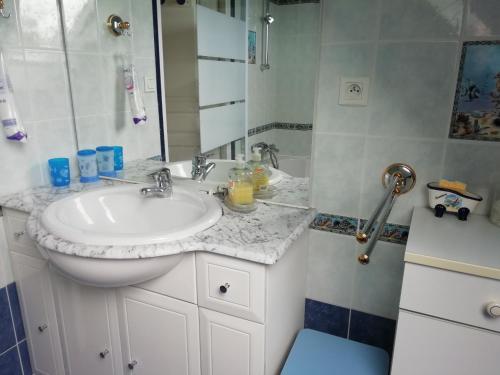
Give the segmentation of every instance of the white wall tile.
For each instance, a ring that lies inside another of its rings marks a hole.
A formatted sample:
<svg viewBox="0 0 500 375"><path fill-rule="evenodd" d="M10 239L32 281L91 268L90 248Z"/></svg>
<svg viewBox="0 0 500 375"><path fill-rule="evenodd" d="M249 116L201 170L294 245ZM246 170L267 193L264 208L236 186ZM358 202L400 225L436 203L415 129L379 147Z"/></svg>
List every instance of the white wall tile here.
<svg viewBox="0 0 500 375"><path fill-rule="evenodd" d="M37 121L53 119L69 118L72 116L71 111L65 57L63 52L55 51L25 50L26 67L26 71L30 73L27 82L30 92L31 114L29 121Z"/></svg>
<svg viewBox="0 0 500 375"><path fill-rule="evenodd" d="M2 40L0 46L2 49L9 48L21 47L22 41L20 34L20 29L18 19L19 19L16 5L17 6L16 2L13 1L5 3L5 11L10 13L10 18L6 19L2 18L0 24L0 35L2 36Z"/></svg>
<svg viewBox="0 0 500 375"><path fill-rule="evenodd" d="M397 319L399 302L402 282L404 265L403 261L404 255L404 246L385 242L379 241L370 257L370 263L367 265L362 265L356 261L355 271L356 275L354 286L352 308L356 310L392 319ZM360 255L363 251L362 246L357 249Z"/></svg>
<svg viewBox="0 0 500 375"><path fill-rule="evenodd" d="M447 134L450 120L455 85L456 75L454 68L458 51L458 43L388 43L379 46L370 107L370 124L369 133L376 135L393 135L442 139Z"/></svg>
<svg viewBox="0 0 500 375"><path fill-rule="evenodd" d="M312 174L312 205L322 212L333 213L341 215L358 217L362 177L363 153L365 141L364 137L334 134L314 133L315 140L313 153Z"/></svg>
<svg viewBox="0 0 500 375"><path fill-rule="evenodd" d="M353 41L374 40L376 36L377 21L379 2L378 0L340 0L328 1L323 1L323 26L321 39L323 43L329 43L341 41Z"/></svg>
<svg viewBox="0 0 500 375"><path fill-rule="evenodd" d="M153 20L153 16L152 1L143 1L131 0L131 15L132 33L133 51L135 56L149 57L154 56L154 43Z"/></svg>
<svg viewBox="0 0 500 375"><path fill-rule="evenodd" d="M350 77L357 76L366 77L370 77L373 64L375 60L375 46L370 43L355 43L357 44L337 45L330 45L322 47L319 70L320 69L318 85L317 110L314 124L317 131L323 132L364 133L368 125L368 107L359 107L341 106L338 104L339 100L339 85L341 76Z"/></svg>
<svg viewBox="0 0 500 375"><path fill-rule="evenodd" d="M115 0L97 0L97 32L100 40L101 52L113 55L116 54L127 54L131 53L132 45L132 38L129 36L117 36L110 32L109 28L107 26L107 20L109 16L113 14L118 15L124 20L130 22L131 20L131 11L130 0L123 0L119 1ZM131 25L131 30L132 32L133 25Z"/></svg>
<svg viewBox="0 0 500 375"><path fill-rule="evenodd" d="M46 0L42 1L34 0L18 0L18 7L20 23L22 31L23 44L25 48L47 48L61 50L62 52L63 46L60 18L58 8L57 0Z"/></svg>
<svg viewBox="0 0 500 375"><path fill-rule="evenodd" d="M497 0L468 0L468 10L466 30L466 37L481 37L500 36L500 25L498 21L500 10L500 2Z"/></svg>
<svg viewBox="0 0 500 375"><path fill-rule="evenodd" d="M100 49L98 33L96 0L71 0L69 1L61 1L66 47L69 51L76 51L95 52Z"/></svg>
<svg viewBox="0 0 500 375"><path fill-rule="evenodd" d="M423 39L458 39L461 29L464 4L464 0L385 0L383 3L380 31L380 39L400 40Z"/></svg>
<svg viewBox="0 0 500 375"><path fill-rule="evenodd" d="M352 301L356 264L356 246L354 237L318 231L316 230L310 230L307 288L306 297L327 303L350 308Z"/></svg>

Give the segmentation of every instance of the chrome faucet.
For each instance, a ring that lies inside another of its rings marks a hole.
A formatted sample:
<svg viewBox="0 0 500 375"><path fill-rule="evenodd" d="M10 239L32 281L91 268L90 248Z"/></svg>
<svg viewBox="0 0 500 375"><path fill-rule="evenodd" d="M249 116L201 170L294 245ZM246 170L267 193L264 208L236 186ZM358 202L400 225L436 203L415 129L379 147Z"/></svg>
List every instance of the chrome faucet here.
<svg viewBox="0 0 500 375"><path fill-rule="evenodd" d="M160 170L155 172L150 175L155 179L156 186L142 188L140 192L143 196L150 197L168 198L172 196L172 184L171 173L168 168L163 168Z"/></svg>
<svg viewBox="0 0 500 375"><path fill-rule="evenodd" d="M192 169L191 173L192 177L192 180L199 181L204 181L210 172L216 167L215 163L211 162L207 164L207 156L202 154L194 155L192 162Z"/></svg>
<svg viewBox="0 0 500 375"><path fill-rule="evenodd" d="M253 153L253 149L258 147L260 149L262 157L262 160L264 160L264 153L268 153L270 161L271 161L273 168L278 169L279 169L279 163L278 159L277 154L279 151L275 144L270 144L270 145L264 142L260 142L251 146L251 150Z"/></svg>

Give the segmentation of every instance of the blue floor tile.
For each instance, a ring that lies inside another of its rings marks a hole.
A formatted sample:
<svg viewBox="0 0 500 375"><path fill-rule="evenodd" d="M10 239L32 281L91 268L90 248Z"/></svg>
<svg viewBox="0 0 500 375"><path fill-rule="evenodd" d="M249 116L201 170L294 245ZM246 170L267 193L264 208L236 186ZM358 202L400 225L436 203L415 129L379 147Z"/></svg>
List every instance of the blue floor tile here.
<svg viewBox="0 0 500 375"><path fill-rule="evenodd" d="M10 309L7 296L7 291L5 287L0 289L0 353L4 352L8 349L16 344L13 322L12 321Z"/></svg>
<svg viewBox="0 0 500 375"><path fill-rule="evenodd" d="M32 371L29 354L27 342L26 340L19 344L19 349L21 362L24 373L24 375L29 375L33 373Z"/></svg>
<svg viewBox="0 0 500 375"><path fill-rule="evenodd" d="M16 346L1 355L0 356L0 375L21 375L23 374L22 370L19 356L17 346Z"/></svg>
<svg viewBox="0 0 500 375"><path fill-rule="evenodd" d="M8 285L7 289L11 306L11 309L13 317L14 325L17 341L18 343L26 338L23 323L21 312L18 295L15 282Z"/></svg>
<svg viewBox="0 0 500 375"><path fill-rule="evenodd" d="M309 328L318 331L346 338L347 336L349 320L349 310L345 308L320 302L314 300L306 299L305 308L305 328Z"/></svg>
<svg viewBox="0 0 500 375"><path fill-rule="evenodd" d="M392 353L394 342L396 326L396 321L394 320L381 317L361 312L355 310L351 310L351 314L349 339L378 347L384 349L391 355Z"/></svg>

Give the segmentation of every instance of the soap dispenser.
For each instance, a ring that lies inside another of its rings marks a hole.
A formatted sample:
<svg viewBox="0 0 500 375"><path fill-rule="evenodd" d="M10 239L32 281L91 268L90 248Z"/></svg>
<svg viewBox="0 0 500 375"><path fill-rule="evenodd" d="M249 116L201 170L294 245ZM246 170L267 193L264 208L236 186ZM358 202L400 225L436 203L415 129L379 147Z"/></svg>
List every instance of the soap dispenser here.
<svg viewBox="0 0 500 375"><path fill-rule="evenodd" d="M266 163L261 160L262 156L260 147L254 147L252 151L252 155L251 160L248 164L250 169L252 172L252 179L254 196L257 198L265 199L273 196L273 192L269 185L269 179L271 172Z"/></svg>
<svg viewBox="0 0 500 375"><path fill-rule="evenodd" d="M236 157L236 166L229 171L228 194L225 201L226 205L231 209L240 212L250 212L256 209L253 192L252 171L247 167L242 154L238 154Z"/></svg>

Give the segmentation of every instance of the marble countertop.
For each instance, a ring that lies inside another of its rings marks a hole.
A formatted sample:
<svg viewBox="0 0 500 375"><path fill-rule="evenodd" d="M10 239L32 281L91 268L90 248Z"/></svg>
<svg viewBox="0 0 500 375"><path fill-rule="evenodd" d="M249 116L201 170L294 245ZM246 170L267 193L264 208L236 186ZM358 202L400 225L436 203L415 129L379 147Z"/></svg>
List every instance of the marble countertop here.
<svg viewBox="0 0 500 375"><path fill-rule="evenodd" d="M61 189L46 187L34 188L18 193L0 197L0 206L30 213L27 225L28 234L42 247L63 253L87 257L117 259L156 257L190 251L206 251L265 264L274 264L282 257L293 242L306 229L316 213L315 209L303 209L263 203L257 203L257 210L249 214L235 213L224 206L224 215L213 227L181 240L151 245L129 246L91 246L65 241L47 232L40 224L39 218L43 211L50 203L81 191L125 183L118 181L103 180L93 184L82 184L76 181L67 188ZM283 183L283 193L289 196L296 190L298 194L297 202L302 201L306 203L307 180L303 179L288 178ZM134 173L141 177L164 164L160 162L142 161L129 166L129 175Z"/></svg>

